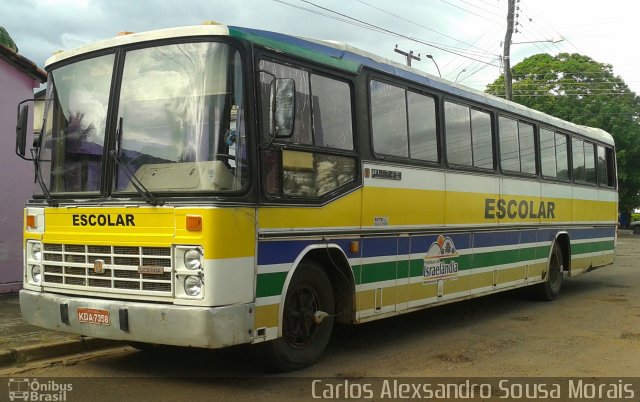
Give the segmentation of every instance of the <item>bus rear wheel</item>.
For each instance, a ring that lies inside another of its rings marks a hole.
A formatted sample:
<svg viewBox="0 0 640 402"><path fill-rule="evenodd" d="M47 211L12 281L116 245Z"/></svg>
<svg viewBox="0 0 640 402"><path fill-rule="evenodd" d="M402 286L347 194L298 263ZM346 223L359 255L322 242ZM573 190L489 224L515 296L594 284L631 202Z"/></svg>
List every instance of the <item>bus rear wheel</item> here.
<svg viewBox="0 0 640 402"><path fill-rule="evenodd" d="M276 371L290 371L300 369L311 365L316 362L328 344L332 332L334 320L334 302L331 284L325 272L316 264L312 262L302 262L292 277L285 299L282 323L282 337L266 344L263 357L268 367Z"/></svg>
<svg viewBox="0 0 640 402"><path fill-rule="evenodd" d="M556 299L560 292L562 284L564 268L564 262L562 249L560 245L556 243L551 254L549 264L549 269L547 273L547 280L543 283L537 285L534 289L536 298L546 301L551 301Z"/></svg>

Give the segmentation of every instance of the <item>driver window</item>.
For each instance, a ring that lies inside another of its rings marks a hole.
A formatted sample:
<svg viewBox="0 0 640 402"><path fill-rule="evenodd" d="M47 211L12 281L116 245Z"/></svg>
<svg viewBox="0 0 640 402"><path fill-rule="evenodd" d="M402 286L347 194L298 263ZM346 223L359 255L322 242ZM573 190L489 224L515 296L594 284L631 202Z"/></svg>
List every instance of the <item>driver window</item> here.
<svg viewBox="0 0 640 402"><path fill-rule="evenodd" d="M263 146L272 145L262 152L263 185L266 192L272 196L316 198L321 197L355 180L356 174L355 159L352 155L354 148L351 88L348 82L335 79L270 61L262 60L259 65L260 73ZM274 78L294 79L295 85L295 118L293 134L290 138L272 138L269 129L273 112L271 108L271 88ZM279 145L287 144L287 149L279 149Z"/></svg>

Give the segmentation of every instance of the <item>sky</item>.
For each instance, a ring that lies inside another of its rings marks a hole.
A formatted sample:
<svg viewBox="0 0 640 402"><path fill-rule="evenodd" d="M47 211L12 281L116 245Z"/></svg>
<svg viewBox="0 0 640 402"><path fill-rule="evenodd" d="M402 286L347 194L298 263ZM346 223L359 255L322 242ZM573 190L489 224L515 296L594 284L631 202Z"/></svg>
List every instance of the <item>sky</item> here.
<svg viewBox="0 0 640 402"><path fill-rule="evenodd" d="M502 72L500 58L506 27L507 0L198 0L0 0L0 25L5 27L19 47L19 53L43 67L47 58L59 50L68 50L127 31L139 32L156 29L200 24L204 21L213 20L226 24L269 30L305 37L340 41L401 63L406 59L394 51L394 47L420 54L421 61L413 61L412 66L433 75L441 74L445 78L482 91L487 84L494 81ZM640 57L637 52L637 29L640 2L633 0L609 0L605 3L593 0L518 0L517 23L511 50L511 66L529 56L540 53L556 54L566 52L586 55L601 63L612 64L615 74L621 77L634 92L640 93Z"/></svg>

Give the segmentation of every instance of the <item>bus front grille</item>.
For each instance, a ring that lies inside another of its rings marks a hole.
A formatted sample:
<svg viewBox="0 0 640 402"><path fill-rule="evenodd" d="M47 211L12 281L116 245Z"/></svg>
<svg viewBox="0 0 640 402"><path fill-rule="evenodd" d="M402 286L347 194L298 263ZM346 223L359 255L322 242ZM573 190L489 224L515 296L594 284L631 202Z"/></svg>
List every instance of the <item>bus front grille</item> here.
<svg viewBox="0 0 640 402"><path fill-rule="evenodd" d="M172 263L172 247L150 247L61 244L45 243L43 247L43 254L44 286L97 292L104 291L112 293L145 295L152 296L173 296ZM149 269L145 269L143 274L138 271L140 267L155 267L152 274Z"/></svg>

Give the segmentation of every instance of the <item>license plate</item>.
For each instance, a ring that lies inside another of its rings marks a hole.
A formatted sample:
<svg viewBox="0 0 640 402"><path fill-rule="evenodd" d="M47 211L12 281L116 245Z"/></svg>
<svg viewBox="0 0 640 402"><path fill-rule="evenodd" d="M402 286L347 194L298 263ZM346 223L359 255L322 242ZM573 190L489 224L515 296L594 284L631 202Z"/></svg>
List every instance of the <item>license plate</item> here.
<svg viewBox="0 0 640 402"><path fill-rule="evenodd" d="M86 308L80 307L77 310L77 316L78 322L83 323L95 324L100 325L110 325L110 312L107 310Z"/></svg>

